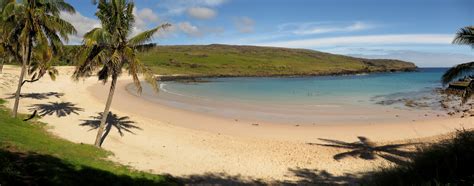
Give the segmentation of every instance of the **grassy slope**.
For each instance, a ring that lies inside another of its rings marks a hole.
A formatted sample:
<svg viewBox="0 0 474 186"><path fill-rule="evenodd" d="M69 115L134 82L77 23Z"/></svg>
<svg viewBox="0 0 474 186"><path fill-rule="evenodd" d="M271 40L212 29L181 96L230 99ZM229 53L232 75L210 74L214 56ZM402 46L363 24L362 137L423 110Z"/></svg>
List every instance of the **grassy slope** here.
<svg viewBox="0 0 474 186"><path fill-rule="evenodd" d="M393 167L386 167L372 174L368 174L366 177L370 184L368 185L474 185L474 131L459 131L453 139L449 139L420 149L411 162Z"/></svg>
<svg viewBox="0 0 474 186"><path fill-rule="evenodd" d="M45 125L37 122L25 122L18 119L11 118L8 111L1 107L0 113L0 185L6 185L29 184L33 183L43 185L76 185L87 184L122 185L143 184L147 185L164 184L172 184L169 179L163 176L146 173L133 170L128 167L117 164L105 159L112 153L89 145L73 143L53 136L44 130Z"/></svg>
<svg viewBox="0 0 474 186"><path fill-rule="evenodd" d="M246 46L216 45L198 45L194 46L158 46L149 51L140 54L140 58L144 63L152 68L155 73L164 74L178 74L220 76L265 76L288 75L314 75L365 72L379 71L402 70L409 68L415 68L415 64L394 60L373 60L356 58L345 56L326 53L310 50L266 47Z"/></svg>

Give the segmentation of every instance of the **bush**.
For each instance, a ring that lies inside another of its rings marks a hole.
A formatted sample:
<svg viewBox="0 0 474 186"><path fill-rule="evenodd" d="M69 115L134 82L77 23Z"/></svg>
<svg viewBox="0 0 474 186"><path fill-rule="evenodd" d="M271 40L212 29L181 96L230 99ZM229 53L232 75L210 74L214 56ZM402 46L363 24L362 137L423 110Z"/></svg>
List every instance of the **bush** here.
<svg viewBox="0 0 474 186"><path fill-rule="evenodd" d="M437 143L426 147L422 147L419 152L409 163L388 168L387 167L373 173L366 177L365 180L374 185L474 185L474 131L467 131L463 130L457 132L454 138Z"/></svg>

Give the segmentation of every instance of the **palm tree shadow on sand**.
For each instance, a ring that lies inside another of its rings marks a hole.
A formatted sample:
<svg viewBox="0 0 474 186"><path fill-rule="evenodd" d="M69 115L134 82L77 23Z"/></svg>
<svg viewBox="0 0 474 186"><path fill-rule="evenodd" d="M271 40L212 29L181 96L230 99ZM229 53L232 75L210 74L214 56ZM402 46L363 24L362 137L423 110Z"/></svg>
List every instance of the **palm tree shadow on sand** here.
<svg viewBox="0 0 474 186"><path fill-rule="evenodd" d="M307 143L310 145L316 145L335 148L346 149L350 151L337 154L332 157L338 161L345 158L349 157L353 157L362 159L367 160L374 160L379 157L396 164L404 164L416 153L413 151L407 150L406 147L412 147L421 143L409 143L397 144L381 145L379 146L365 137L359 136L359 141L353 142L352 143L336 140L318 138L322 141L327 143L326 144L312 143Z"/></svg>
<svg viewBox="0 0 474 186"><path fill-rule="evenodd" d="M131 130L135 129L142 130L141 128L133 124L137 123L136 122L129 120L131 119L127 116L119 117L119 116L111 112L110 111L108 117L107 115L106 126L105 131L103 137L102 135L101 144L102 144L108 135L112 128L112 127L116 128L120 136L124 136L124 131L132 134L136 134ZM94 130L99 128L101 117L102 119L103 113L101 112L96 116L92 116L91 115L90 120L81 120L84 122L79 125L82 126L88 126L92 128L89 130Z"/></svg>
<svg viewBox="0 0 474 186"><path fill-rule="evenodd" d="M55 115L58 117L64 117L73 114L79 115L78 111L82 111L85 109L81 108L75 106L77 105L70 102L49 102L45 104L35 104L31 106L30 106L29 110L34 112L39 111L38 115L42 116L51 115Z"/></svg>
<svg viewBox="0 0 474 186"><path fill-rule="evenodd" d="M22 98L27 98L40 100L49 99L50 97L54 97L59 98L65 95L63 94L65 93L51 92L47 92L43 93L23 93L19 96ZM15 94L14 93L12 94L7 94L11 96L9 97L6 98L8 99L13 99L15 98Z"/></svg>

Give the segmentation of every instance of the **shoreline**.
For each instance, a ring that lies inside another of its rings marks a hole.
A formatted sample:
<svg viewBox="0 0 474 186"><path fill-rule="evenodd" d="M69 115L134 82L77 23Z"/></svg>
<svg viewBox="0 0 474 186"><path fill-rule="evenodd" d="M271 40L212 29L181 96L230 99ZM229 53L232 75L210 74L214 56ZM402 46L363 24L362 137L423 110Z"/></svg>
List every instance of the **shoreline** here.
<svg viewBox="0 0 474 186"><path fill-rule="evenodd" d="M338 125L312 126L287 126L263 123L258 126L242 121L236 122L230 119L215 118L201 114L160 106L128 93L124 88L132 78L123 75L119 80L111 109L112 113L121 121L138 128L125 128L131 132L123 131L123 136L113 126L102 147L114 154L109 158L117 162L141 170L153 173L185 177L197 175L235 176L245 179L256 179L270 182L276 180L295 180L299 179L291 170L297 169L318 170L325 171L333 175L354 174L373 170L382 165L391 164L386 160L379 158L370 161L352 157L337 161L333 159L334 154L346 152L346 150L307 144L311 143L322 143L319 138L333 139L348 142L357 141L357 136L364 136L378 144L386 144L416 142L432 142L446 137L457 129L474 128L474 118L449 118L441 120L385 124ZM75 82L70 79L74 67L58 67L60 73L55 82L46 77L34 83L24 85L22 93L33 95L21 99L19 112L24 113L31 113L33 109L40 109L38 105L50 106L59 103L69 103L74 112L59 115L65 108L53 107L59 111L44 115L38 120L48 124L48 131L57 136L76 143L92 144L96 135L96 130L83 124L96 118L103 111L109 83L104 85L94 77ZM15 89L20 68L6 65L0 77L0 91L2 98L7 98ZM8 108L13 105L12 99L6 99Z"/></svg>
<svg viewBox="0 0 474 186"><path fill-rule="evenodd" d="M177 93L164 89L163 82L160 85L160 90L157 94L146 85L141 93L140 98L166 107L219 118L250 122L253 124L266 123L286 125L331 125L343 123L348 124L384 123L403 122L411 122L415 120L442 119L446 119L447 115L444 111L425 108L398 108L398 106L388 106L360 100L352 103L346 101L317 103L299 102L285 102L271 103L267 101L249 100L227 99L194 96ZM124 88L131 94L137 96L133 83L128 83Z"/></svg>
<svg viewBox="0 0 474 186"><path fill-rule="evenodd" d="M414 67L412 68L391 69L379 70L357 70L359 71L346 70L339 72L323 72L319 73L299 74L281 74L259 75L231 75L227 74L213 75L204 75L182 74L160 75L155 75L155 78L159 81L164 81L162 82L171 81L181 81L198 82L202 79L209 78L235 78L256 77L275 78L284 77L291 78L308 77L331 76L343 76L363 74L389 73L417 72L419 69L419 67Z"/></svg>
<svg viewBox="0 0 474 186"><path fill-rule="evenodd" d="M330 137L338 139L350 140L362 135L375 140L382 141L392 141L430 137L447 132L453 129L458 129L466 124L466 118L434 118L423 121L393 121L382 123L353 123L349 124L341 123L328 123L313 125L301 125L297 126L290 124L287 125L283 124L258 121L258 126L254 125L256 121L242 120L237 121L233 118L218 117L207 114L185 110L150 102L142 97L133 94L126 90L126 86L130 84L131 80L120 80L117 84L117 88L115 94L117 100L127 100L127 102L115 102L112 107L123 112L130 113L151 119L163 121L167 123L186 128L208 132L244 137L294 141L307 142L310 140L315 140L315 136L327 138ZM97 101L106 99L106 94L102 91L98 91L100 84L96 84L87 88ZM458 125L445 126L444 123L452 123L457 121ZM133 108L138 107L151 112L142 112ZM395 134L387 131L401 131Z"/></svg>

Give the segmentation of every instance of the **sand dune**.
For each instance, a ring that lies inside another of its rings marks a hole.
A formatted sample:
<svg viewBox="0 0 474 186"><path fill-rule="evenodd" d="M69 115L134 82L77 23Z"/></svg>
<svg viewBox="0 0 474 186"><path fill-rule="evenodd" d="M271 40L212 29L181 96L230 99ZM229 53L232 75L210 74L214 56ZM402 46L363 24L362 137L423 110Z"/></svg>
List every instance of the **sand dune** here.
<svg viewBox="0 0 474 186"><path fill-rule="evenodd" d="M379 124L346 125L342 124L301 126L261 123L257 126L245 121L236 121L231 118L218 118L172 108L149 102L127 92L124 87L131 81L129 77L123 75L119 82L112 106L112 112L116 116L113 120L121 124L112 128L102 147L114 153L113 160L143 170L159 173L166 173L176 176L183 176L213 174L221 174L240 177L244 179L281 180L293 180L302 179L295 175L292 169L324 170L336 176L373 170L377 166L390 163L381 158L372 161L351 157L335 161L332 156L348 150L307 144L311 143L323 143L319 138L338 140L349 142L358 141L357 136L364 136L378 145L393 143L407 143L411 141L431 141L444 137L440 134L446 134L461 128L474 128L474 123L472 118L455 118L435 119L412 122L390 122ZM108 87L103 85L94 77L75 82L70 79L74 67L58 67L60 74L55 82L45 78L32 84L25 85L22 92L25 96L20 103L20 112L29 113L36 109L43 116L40 120L49 124L49 130L56 135L74 142L92 144L96 133L94 127L97 123L96 118L103 110ZM16 67L6 66L0 77L0 94L2 98L8 98L14 92L19 71ZM7 99L9 107L13 105L12 99Z"/></svg>

